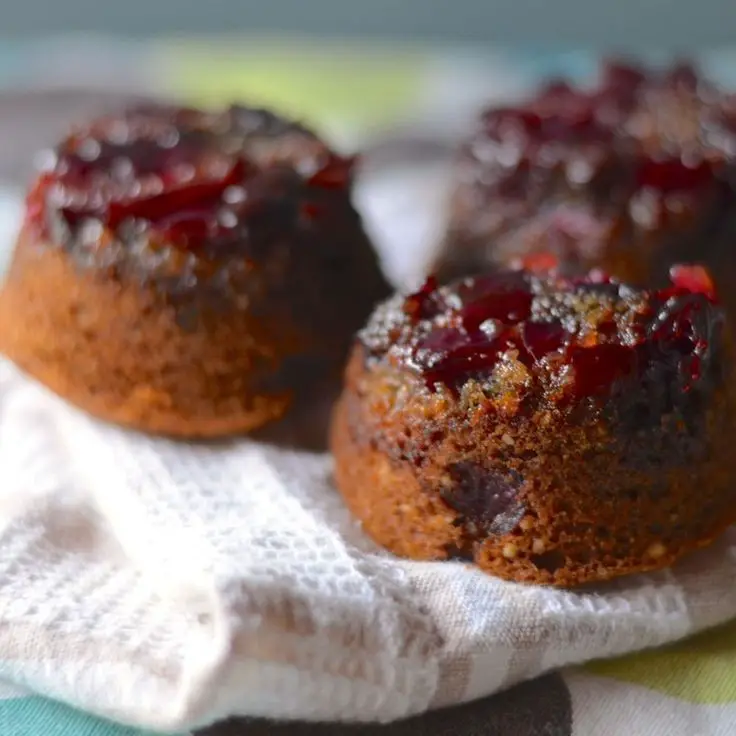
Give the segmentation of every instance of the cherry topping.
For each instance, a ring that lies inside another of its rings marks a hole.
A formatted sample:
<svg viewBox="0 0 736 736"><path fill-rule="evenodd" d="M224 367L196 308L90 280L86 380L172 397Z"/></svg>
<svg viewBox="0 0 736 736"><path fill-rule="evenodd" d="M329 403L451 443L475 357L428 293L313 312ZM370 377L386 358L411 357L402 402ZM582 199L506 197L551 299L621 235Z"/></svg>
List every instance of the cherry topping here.
<svg viewBox="0 0 736 736"><path fill-rule="evenodd" d="M545 355L558 351L565 341L567 334L561 323L554 321L548 322L526 322L522 329L522 338L524 346L531 356L537 361L541 360Z"/></svg>
<svg viewBox="0 0 736 736"><path fill-rule="evenodd" d="M225 190L229 187L237 185L245 177L246 163L242 160L237 160L221 178L193 182L179 186L174 185L160 194L110 202L106 212L99 216L106 226L115 229L127 218L146 220L152 223L165 224L160 229L167 230L166 224L191 222L196 229L207 226L203 220L211 208L217 207ZM66 218L70 222L95 215L95 209L85 210L65 208Z"/></svg>
<svg viewBox="0 0 736 736"><path fill-rule="evenodd" d="M404 312L415 321L423 319L429 319L435 314L439 305L438 298L438 283L436 277L429 276L419 290L414 293L407 296L404 302Z"/></svg>
<svg viewBox="0 0 736 736"><path fill-rule="evenodd" d="M533 146L556 142L604 142L612 140L612 131L599 123L595 115L595 111L587 99L572 93L562 105L559 97L545 97L540 110L512 109L508 108L492 110L485 113L484 120L487 134L498 139L506 138L508 134L521 133Z"/></svg>
<svg viewBox="0 0 736 736"><path fill-rule="evenodd" d="M458 313L465 331L472 332L479 329L482 324L488 320L499 320L505 323L515 324L529 318L533 296L521 273L515 275L505 274L502 279L497 276L488 276L475 279L469 284L462 284L457 292L462 304Z"/></svg>
<svg viewBox="0 0 736 736"><path fill-rule="evenodd" d="M703 361L710 351L711 323L720 321L712 279L703 267L679 265L672 269L673 286L653 293L622 286L598 271L585 278L564 279L556 275L517 270L501 271L439 287L433 278L404 300L404 314L410 325L410 333L402 332L399 341L408 340L399 353L422 376L431 390L441 383L456 391L470 377L489 377L501 360L517 361L545 387L562 386L563 400L574 401L587 397L608 396L618 382L639 378L657 366L679 377L681 389L688 391L702 375Z"/></svg>
<svg viewBox="0 0 736 736"><path fill-rule="evenodd" d="M412 305L420 293L424 300L432 299L433 304L444 304L443 314L451 313L446 321L458 326L436 327L417 339L413 347L411 362L422 371L428 384L443 383L452 386L460 378L476 372L491 371L503 353L514 351L521 360L529 362L542 357L562 344L564 332L560 323L536 326L527 331L522 330L530 316L534 296L527 273L520 271L511 271L462 280L454 288L455 308L449 307L446 298L439 293L435 280L428 281L421 290L407 299ZM418 314L412 306L412 315ZM419 325L415 316L412 322Z"/></svg>
<svg viewBox="0 0 736 736"><path fill-rule="evenodd" d="M565 79L553 79L543 86L539 95L539 99L549 102L555 102L572 97L577 96L574 89Z"/></svg>
<svg viewBox="0 0 736 736"><path fill-rule="evenodd" d="M598 174L610 178L611 165L621 168L618 179L630 197L641 188L665 196L674 192L693 192L719 181L716 166L707 159L690 166L667 149L667 133L658 132L654 108L660 99L652 91L674 98L684 90L693 95L702 85L697 70L688 64L678 64L659 72L646 71L624 63L612 62L603 67L599 85L591 90L576 88L565 82L555 81L541 88L537 95L520 107L489 109L483 114L481 136L515 149L516 156L507 155L502 159L511 161L495 179L495 195L510 199L528 199L537 179L546 171L553 171L557 163L569 163L573 184L579 184L578 177L590 182ZM707 140L712 132L712 109L699 100L694 100L693 107L702 119L693 143L700 146L699 139ZM642 126L640 112L649 123ZM728 128L726 117L722 115L724 129Z"/></svg>
<svg viewBox="0 0 736 736"><path fill-rule="evenodd" d="M74 238L83 221L96 220L123 242L142 235L153 243L171 244L183 249L201 251L205 246L232 247L245 240L256 220L286 227L290 221L285 208L271 205L296 199L291 208L294 219L301 212L310 220L320 216L326 195L349 188L353 159L344 159L329 151L308 131L264 111L234 108L215 113L165 106L151 106L124 111L120 116L98 119L69 136L58 148L55 166L40 177L28 200L27 220L50 232L51 240ZM289 145L278 147L283 136L290 136ZM61 232L54 230L59 221L67 228ZM133 222L135 227L122 227Z"/></svg>
<svg viewBox="0 0 736 736"><path fill-rule="evenodd" d="M637 369L638 350L629 346L613 343L604 343L586 347L575 345L571 346L568 358L574 370L575 392L576 397L592 396L608 391L615 381L635 373Z"/></svg>
<svg viewBox="0 0 736 736"><path fill-rule="evenodd" d="M714 180L714 175L711 163L703 161L692 167L687 165L680 159L672 159L658 160L647 158L642 160L636 175L637 188L647 188L656 190L665 194L672 192L698 189Z"/></svg>
<svg viewBox="0 0 736 736"><path fill-rule="evenodd" d="M503 137L513 129L523 133L532 145L556 142L580 144L591 143L609 143L613 138L621 114L605 121L600 114L602 107L622 113L630 109L634 103L636 93L646 77L639 69L621 64L609 64L604 68L600 87L592 91L574 88L566 82L556 80L548 84L524 107L489 110L484 113L483 120L487 134L496 137Z"/></svg>

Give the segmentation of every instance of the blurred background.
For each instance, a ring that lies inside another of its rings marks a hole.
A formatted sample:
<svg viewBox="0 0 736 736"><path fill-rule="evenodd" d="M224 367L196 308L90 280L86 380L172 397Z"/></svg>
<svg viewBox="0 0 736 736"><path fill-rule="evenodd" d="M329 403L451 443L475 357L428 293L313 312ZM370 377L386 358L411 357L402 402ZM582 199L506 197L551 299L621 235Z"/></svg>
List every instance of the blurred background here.
<svg viewBox="0 0 736 736"><path fill-rule="evenodd" d="M97 0L25 0L6 7L2 23L9 33L38 32L56 32L61 29L105 31L137 35L155 34L163 32L284 31L300 33L390 37L402 39L419 37L445 40L451 38L464 41L580 44L581 40L594 45L694 45L731 42L732 38L724 23L733 12L733 4L727 0L707 0L695 3L677 0L619 0L615 3L598 3L587 0L519 0L375 0L363 3L337 0L211 0L197 3L178 0L129 0L125 2L101 2Z"/></svg>
<svg viewBox="0 0 736 736"><path fill-rule="evenodd" d="M582 81L594 74L600 54L635 55L655 62L673 57L691 56L724 85L736 87L736 10L731 0L621 0L605 3L588 0L405 0L206 0L2 0L3 10L0 28L0 189L17 193L31 173L34 152L52 141L72 121L137 94L175 97L197 104L221 104L235 99L270 106L318 126L339 147L360 149L367 154L368 170L389 172L396 192L374 196L375 188L362 187L359 192L379 229L388 221L395 241L424 239L424 231L411 219L411 237L402 230L400 216L420 197L425 214L442 201L441 170L455 142L485 102L522 95L543 77L565 75ZM0 195L0 228L4 200Z"/></svg>
<svg viewBox="0 0 736 736"><path fill-rule="evenodd" d="M584 0L310 0L116 0L5 0L0 31L0 89L17 91L44 88L171 94L210 104L237 97L272 104L331 128L330 133L351 145L356 137L408 126L433 137L453 138L482 100L521 92L541 74L564 74L578 77L589 74L596 53L631 53L649 56L696 55L719 77L736 82L736 12L732 0L622 0L606 3Z"/></svg>

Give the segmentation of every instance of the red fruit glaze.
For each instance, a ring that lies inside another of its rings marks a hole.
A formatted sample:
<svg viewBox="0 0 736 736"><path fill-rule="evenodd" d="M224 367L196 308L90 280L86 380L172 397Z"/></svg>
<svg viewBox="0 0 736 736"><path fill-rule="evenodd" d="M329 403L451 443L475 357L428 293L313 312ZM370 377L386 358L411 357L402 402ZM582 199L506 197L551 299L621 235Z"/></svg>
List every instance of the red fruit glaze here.
<svg viewBox="0 0 736 736"><path fill-rule="evenodd" d="M714 305L715 295L711 278L701 266L675 266L672 273L673 286L653 293L622 286L599 272L574 280L522 271L503 271L479 277L465 279L440 289L432 278L404 301L403 310L410 332L400 332L398 354L433 388L442 383L456 391L468 377L488 378L500 361L517 360L538 380L560 386L568 400L609 395L614 385L623 380L640 377L656 365L673 365L686 391L700 378L703 358L708 352L712 323L720 320L720 310Z"/></svg>
<svg viewBox="0 0 736 736"><path fill-rule="evenodd" d="M486 320L497 320L504 324L514 324L526 320L530 315L533 296L523 272L494 274L467 280L459 285L457 291L461 306L459 315L462 326L468 332L477 331Z"/></svg>
<svg viewBox="0 0 736 736"><path fill-rule="evenodd" d="M567 333L560 322L556 321L548 322L526 322L521 329L521 335L524 348L534 361L541 361L546 355L558 351L563 345L567 338Z"/></svg>
<svg viewBox="0 0 736 736"><path fill-rule="evenodd" d="M641 189L647 188L665 194L678 191L688 191L697 190L715 180L712 164L704 160L692 168L684 163L679 159L657 160L643 159L636 172L636 188Z"/></svg>
<svg viewBox="0 0 736 736"><path fill-rule="evenodd" d="M254 217L262 217L272 202L299 197L301 210L311 217L318 216L320 209L310 201L309 190L346 190L350 183L352 159L343 159L330 152L308 131L266 112L234 107L216 114L162 105L129 110L116 117L102 118L73 133L57 148L55 166L40 176L28 199L27 220L51 234L52 239L73 238L83 221L96 220L123 242L127 234L119 228L127 223L135 223L134 233L145 233L151 241L199 251L208 244L233 245L243 238ZM280 153L278 143L286 137L293 144ZM66 227L59 233L53 225L60 222Z"/></svg>
<svg viewBox="0 0 736 736"><path fill-rule="evenodd" d="M434 276L429 276L419 290L412 294L406 297L403 308L406 315L414 320L425 319L430 319L436 314L438 309L442 304L437 301L438 291L438 282Z"/></svg>
<svg viewBox="0 0 736 736"><path fill-rule="evenodd" d="M652 150L651 143L644 145L636 136L637 124L627 127L630 120L640 109L657 104L645 100L653 92L675 95L683 91L695 95L702 83L696 70L688 64L678 64L657 73L620 63L609 63L604 66L599 85L591 90L575 88L564 82L554 82L542 88L538 94L521 107L489 109L483 115L480 139L489 138L497 144L516 147L519 155L513 159L516 163L500 176L497 186L499 195L514 198L526 198L529 194L527 185L517 185L520 178L526 181L530 168L549 168L555 160L564 161L566 157L596 153L591 160L615 157L619 166L627 160L631 165L629 182L620 181L633 192L643 189L666 196L674 192L694 192L716 181L718 172L712 163L704 161L691 166L683 162L679 154L666 150ZM705 118L710 114L703 107L705 128L711 125Z"/></svg>
<svg viewBox="0 0 736 736"><path fill-rule="evenodd" d="M576 398L608 393L615 382L638 372L639 351L636 346L631 346L614 343L605 343L586 347L576 345L570 345L566 356L574 370L574 378L575 384L574 391Z"/></svg>

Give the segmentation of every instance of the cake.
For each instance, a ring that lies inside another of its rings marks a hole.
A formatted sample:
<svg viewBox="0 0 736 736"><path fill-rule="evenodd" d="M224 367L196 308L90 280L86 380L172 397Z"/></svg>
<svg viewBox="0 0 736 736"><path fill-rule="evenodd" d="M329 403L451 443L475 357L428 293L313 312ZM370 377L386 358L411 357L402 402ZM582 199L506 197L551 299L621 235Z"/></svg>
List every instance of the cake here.
<svg viewBox="0 0 736 736"><path fill-rule="evenodd" d="M0 292L0 350L26 373L72 404L100 418L140 430L184 437L206 437L249 431L282 416L297 397L309 395L319 383L339 377L353 335L373 307L390 292L351 198L354 159L338 155L309 129L264 110L237 106L211 112L168 105L146 104L93 120L73 130L60 144L29 190L24 218L6 283Z"/></svg>
<svg viewBox="0 0 736 736"><path fill-rule="evenodd" d="M445 240L434 268L441 282L500 266L533 266L551 254L559 261L562 274L581 274L598 267L626 282L646 287L666 285L669 269L676 262L702 262L710 268L726 306L735 311L736 259L732 256L736 241L736 98L721 91L690 65L679 64L654 71L609 61L593 88L575 87L564 81L552 81L519 106L487 109L458 153Z"/></svg>
<svg viewBox="0 0 736 736"><path fill-rule="evenodd" d="M379 306L357 338L347 369L344 390L334 413L331 435L337 488L370 537L398 555L417 560L462 560L496 576L519 582L574 586L668 566L686 552L708 544L736 519L736 462L733 424L734 384L730 339L710 275L702 266L675 265L670 285L649 291L621 283L598 271L580 277L564 277L555 270L500 270L440 286L431 278L415 294L394 296Z"/></svg>

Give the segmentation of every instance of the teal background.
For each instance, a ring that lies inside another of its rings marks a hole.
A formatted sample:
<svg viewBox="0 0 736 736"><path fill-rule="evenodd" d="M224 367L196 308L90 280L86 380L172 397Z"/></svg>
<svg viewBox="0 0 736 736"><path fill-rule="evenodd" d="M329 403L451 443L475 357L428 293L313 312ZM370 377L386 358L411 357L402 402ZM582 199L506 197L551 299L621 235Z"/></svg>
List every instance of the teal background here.
<svg viewBox="0 0 736 736"><path fill-rule="evenodd" d="M211 0L207 2L187 2L183 0L127 0L123 2L106 2L98 0L25 0L3 3L2 33L12 36L25 33L94 32L140 35L167 33L276 32L363 37L423 39L480 43L577 45L583 42L597 48L644 49L654 46L687 51L736 40L736 16L732 0L618 0L614 2L574 0L376 0L361 2L346 0Z"/></svg>
<svg viewBox="0 0 736 736"><path fill-rule="evenodd" d="M118 725L102 719L98 719L59 703L37 697L29 697L0 701L0 736L162 736L148 731Z"/></svg>

